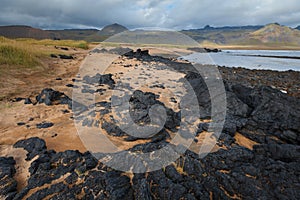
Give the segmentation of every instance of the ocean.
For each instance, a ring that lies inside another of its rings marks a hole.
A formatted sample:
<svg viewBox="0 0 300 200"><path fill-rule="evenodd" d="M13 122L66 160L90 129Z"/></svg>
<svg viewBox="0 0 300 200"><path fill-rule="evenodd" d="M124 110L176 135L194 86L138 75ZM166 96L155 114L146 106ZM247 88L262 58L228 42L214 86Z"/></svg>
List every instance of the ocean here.
<svg viewBox="0 0 300 200"><path fill-rule="evenodd" d="M280 50L222 50L222 52L216 53L194 53L186 56L182 56L181 59L187 60L198 63L203 64L209 64L230 67L241 67L251 69L264 69L280 71L285 71L289 70L300 71L300 51Z"/></svg>

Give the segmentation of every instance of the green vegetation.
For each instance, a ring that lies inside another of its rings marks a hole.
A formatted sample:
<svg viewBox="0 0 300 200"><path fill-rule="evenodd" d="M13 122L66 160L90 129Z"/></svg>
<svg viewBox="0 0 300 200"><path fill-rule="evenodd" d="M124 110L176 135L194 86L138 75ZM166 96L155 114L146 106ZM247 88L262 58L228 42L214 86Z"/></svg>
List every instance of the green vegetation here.
<svg viewBox="0 0 300 200"><path fill-rule="evenodd" d="M62 46L74 48L88 49L89 47L88 43L86 41L80 40L77 41L73 40L51 40L49 39L39 40L24 38L20 38L22 39L16 39L16 41L23 42L24 44L31 45L36 45L53 46Z"/></svg>
<svg viewBox="0 0 300 200"><path fill-rule="evenodd" d="M9 39L4 37L0 37L0 65L15 66L19 68L33 68L41 65L40 59L48 56L52 53L58 53L60 50L45 48L46 47L62 46L66 47L75 48L88 49L89 47L88 43L85 41L61 40L47 40L49 39L44 40L26 39L25 38L19 39Z"/></svg>
<svg viewBox="0 0 300 200"><path fill-rule="evenodd" d="M38 51L34 51L33 48L18 42L2 37L0 37L0 65L7 65L12 66L10 65L18 66L22 66L26 68L32 68L37 66L40 65L39 58L42 54Z"/></svg>
<svg viewBox="0 0 300 200"><path fill-rule="evenodd" d="M43 77L50 76L53 71L52 66L48 64L50 61L50 54L65 54L67 51L62 50L60 47L67 47L71 49L78 48L85 49L89 49L89 44L84 41L62 40L46 40L24 39L9 39L4 37L0 37L0 101L7 99L22 93L22 91L19 86L23 84L25 79L31 76L31 75ZM70 54L75 51L70 50Z"/></svg>
<svg viewBox="0 0 300 200"><path fill-rule="evenodd" d="M0 65L4 64L11 65L15 65L27 67L27 68L37 66L39 63L36 54L25 49L7 45L0 45Z"/></svg>

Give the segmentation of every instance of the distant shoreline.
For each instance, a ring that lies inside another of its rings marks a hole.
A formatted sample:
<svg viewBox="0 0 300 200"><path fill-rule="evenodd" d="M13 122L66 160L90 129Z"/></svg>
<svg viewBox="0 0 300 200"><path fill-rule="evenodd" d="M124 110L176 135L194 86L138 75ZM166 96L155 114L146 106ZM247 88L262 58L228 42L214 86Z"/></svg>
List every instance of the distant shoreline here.
<svg viewBox="0 0 300 200"><path fill-rule="evenodd" d="M218 45L210 44L200 43L200 46L208 48L215 48L223 50L287 50L300 51L300 46L268 46L252 45L254 46L246 45Z"/></svg>
<svg viewBox="0 0 300 200"><path fill-rule="evenodd" d="M274 58L289 59L300 59L300 57L294 56L279 56L265 55L238 55L240 56L255 57L259 57Z"/></svg>

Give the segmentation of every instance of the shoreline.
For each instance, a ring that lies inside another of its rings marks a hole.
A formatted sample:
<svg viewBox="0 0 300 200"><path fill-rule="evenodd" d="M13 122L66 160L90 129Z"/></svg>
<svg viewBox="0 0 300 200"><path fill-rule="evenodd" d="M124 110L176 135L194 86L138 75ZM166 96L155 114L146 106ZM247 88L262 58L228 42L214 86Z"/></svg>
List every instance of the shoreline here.
<svg viewBox="0 0 300 200"><path fill-rule="evenodd" d="M287 50L300 51L300 47L298 46L273 46L249 45L220 45L214 44L200 43L201 48L202 47L205 47L214 49L215 48L225 50L225 49L232 50Z"/></svg>

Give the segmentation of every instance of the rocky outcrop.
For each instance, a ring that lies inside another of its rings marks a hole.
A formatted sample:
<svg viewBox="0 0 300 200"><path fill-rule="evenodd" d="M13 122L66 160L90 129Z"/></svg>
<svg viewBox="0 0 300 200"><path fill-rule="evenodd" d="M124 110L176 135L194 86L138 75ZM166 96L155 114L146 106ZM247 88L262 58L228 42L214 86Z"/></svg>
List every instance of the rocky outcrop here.
<svg viewBox="0 0 300 200"><path fill-rule="evenodd" d="M44 103L49 106L51 105L60 104L66 104L70 106L68 107L72 107L72 99L71 99L63 93L54 90L50 88L45 88L47 89L43 89L40 94L36 97L36 101L39 103Z"/></svg>
<svg viewBox="0 0 300 200"><path fill-rule="evenodd" d="M239 128L239 132L243 133L246 136L260 143L270 142L272 141L277 143L280 141L286 143L296 144L300 145L300 123L299 125L300 117L300 103L299 99L289 96L275 89L268 87L264 86L260 87L256 87L252 89L241 85L233 85L231 88L238 98L247 105L251 112L247 117L246 124Z"/></svg>
<svg viewBox="0 0 300 200"><path fill-rule="evenodd" d="M36 102L33 103L31 99L30 98L26 98L24 103L26 104L30 104L43 103L47 105L48 106L63 104L64 105L68 105L68 108L73 110L73 112L78 113L79 113L83 112L87 110L87 107L84 105L73 100L63 93L58 91L56 91L50 88L46 88L42 90L40 94L36 96Z"/></svg>
<svg viewBox="0 0 300 200"><path fill-rule="evenodd" d="M113 87L115 83L115 82L112 78L112 74L106 74L102 75L98 73L94 76L85 76L83 77L83 81L88 84L95 84L99 85L104 84L109 85L112 89Z"/></svg>
<svg viewBox="0 0 300 200"><path fill-rule="evenodd" d="M7 157L9 158L4 157L0 157L0 198L3 199L7 199L9 200L14 198L14 197L17 193L17 183L15 179L13 178L16 171L14 166L16 162L15 161L12 157Z"/></svg>
<svg viewBox="0 0 300 200"><path fill-rule="evenodd" d="M240 132L247 137L257 142L262 143L271 142L282 143L299 144L300 130L300 101L298 98L290 96L280 91L269 86L259 85L252 86L238 82L227 77L225 81L225 86L227 101L227 110L226 121L224 127L224 132L234 136L235 132ZM194 72L188 72L185 78L191 85L197 96L202 117L206 118L210 118L211 106L209 91L202 77L198 74Z"/></svg>
<svg viewBox="0 0 300 200"><path fill-rule="evenodd" d="M89 153L82 153L75 151L55 152L47 149L43 140L36 138L18 141L15 147L24 148L28 153L28 160L32 160L34 155L39 157L31 163L28 185L18 193L15 192L15 182L12 178L14 171L14 161L10 158L1 158L1 172L7 174L11 177L8 182L12 183L12 188L1 191L3 195L16 199L26 198L31 199L40 199L48 197L55 199L61 198L66 199L117 199L121 198L128 199L199 199L219 198L223 199L242 198L256 198L269 199L280 198L299 199L300 195L298 191L299 187L297 175L300 171L299 163L299 146L289 145L256 145L252 151L244 147L234 146L227 150L220 150L207 156L203 159L199 159L197 155L189 151L182 155L179 160L163 169L145 174L132 174L132 178L127 174L109 168L100 163ZM132 149L141 149L138 145ZM153 142L152 146L159 143ZM143 145L145 147L151 144Z"/></svg>
<svg viewBox="0 0 300 200"><path fill-rule="evenodd" d="M92 53L108 53L112 54L123 55L129 52L133 51L133 50L129 48L117 47L115 48L111 48L113 49L108 50L104 48L100 49L97 48L89 52Z"/></svg>
<svg viewBox="0 0 300 200"><path fill-rule="evenodd" d="M151 107L155 105L159 105L163 107L166 111L166 121L164 125L164 129L175 132L177 131L176 127L180 125L180 113L175 113L172 109L168 108L161 102L157 100L159 96L153 93L149 92L143 92L137 89L133 94L129 101L130 106L129 110L132 121L136 124L141 125L139 126L149 125L151 121L149 113ZM120 127L118 127L116 122L113 118L109 121L103 118L102 128L110 135L119 137L128 136L125 140L130 141L138 140L139 139L129 135L123 131ZM158 138L165 139L168 137L168 133L163 130L155 137L151 140L158 140ZM160 118L162 116L153 116L156 118Z"/></svg>
<svg viewBox="0 0 300 200"><path fill-rule="evenodd" d="M291 70L287 71L281 71L283 72L268 70L253 70L242 68L238 68L218 67L223 79L234 84L240 84L252 88L254 87L267 86L274 88L286 93L290 96L294 96L295 97L300 98L300 82L297 80L300 80L300 72Z"/></svg>
<svg viewBox="0 0 300 200"><path fill-rule="evenodd" d="M144 58L146 57L150 57L148 56L152 57L149 55L149 50L144 50L138 49L135 51L132 50L124 54L124 56L126 56L132 58L140 58L140 59L144 57Z"/></svg>

